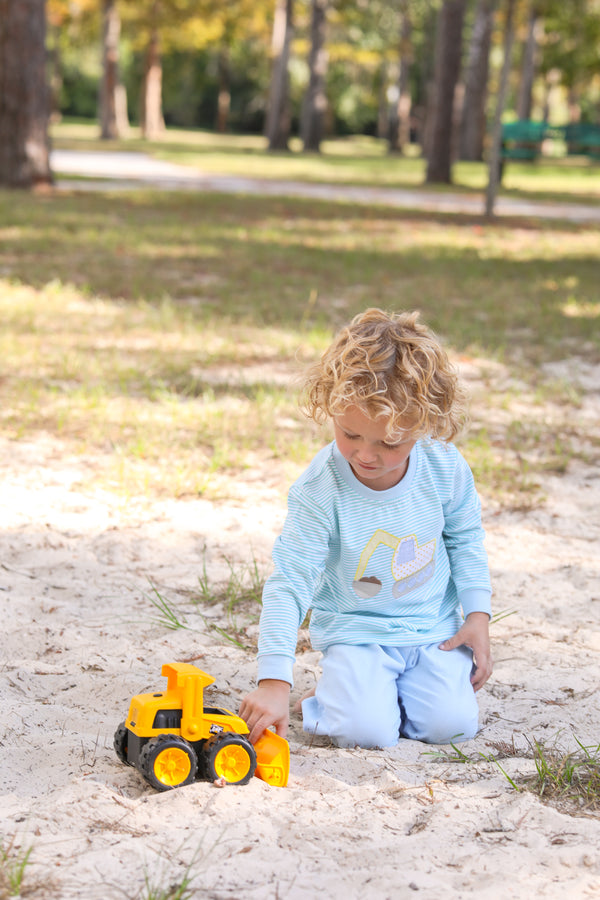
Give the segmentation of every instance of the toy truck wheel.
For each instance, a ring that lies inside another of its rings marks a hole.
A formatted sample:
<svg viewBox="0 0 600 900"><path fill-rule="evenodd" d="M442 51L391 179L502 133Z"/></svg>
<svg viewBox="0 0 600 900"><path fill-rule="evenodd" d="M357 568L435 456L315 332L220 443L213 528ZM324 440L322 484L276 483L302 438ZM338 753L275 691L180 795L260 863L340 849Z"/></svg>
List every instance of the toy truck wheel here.
<svg viewBox="0 0 600 900"><path fill-rule="evenodd" d="M128 731L125 722L119 723L119 725L114 734L113 745L117 756L121 762L127 765L133 765L128 759Z"/></svg>
<svg viewBox="0 0 600 900"><path fill-rule="evenodd" d="M229 784L246 784L254 774L257 762L254 749L250 742L236 735L226 734L218 737L206 747L205 767L208 779L213 780L223 777Z"/></svg>
<svg viewBox="0 0 600 900"><path fill-rule="evenodd" d="M161 735L151 739L145 744L140 753L139 768L141 773L151 786L160 792L192 783L195 779L198 764L195 751L187 742L178 736L166 735Z"/></svg>

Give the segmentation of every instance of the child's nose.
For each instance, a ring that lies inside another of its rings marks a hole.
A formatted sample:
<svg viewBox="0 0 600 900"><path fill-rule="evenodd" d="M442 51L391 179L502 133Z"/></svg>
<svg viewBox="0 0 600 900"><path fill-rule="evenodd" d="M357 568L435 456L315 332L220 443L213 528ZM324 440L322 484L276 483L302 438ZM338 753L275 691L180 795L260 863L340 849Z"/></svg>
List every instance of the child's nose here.
<svg viewBox="0 0 600 900"><path fill-rule="evenodd" d="M375 447L369 444L363 444L360 449L360 453L359 454L361 461L367 463L373 461L377 455Z"/></svg>

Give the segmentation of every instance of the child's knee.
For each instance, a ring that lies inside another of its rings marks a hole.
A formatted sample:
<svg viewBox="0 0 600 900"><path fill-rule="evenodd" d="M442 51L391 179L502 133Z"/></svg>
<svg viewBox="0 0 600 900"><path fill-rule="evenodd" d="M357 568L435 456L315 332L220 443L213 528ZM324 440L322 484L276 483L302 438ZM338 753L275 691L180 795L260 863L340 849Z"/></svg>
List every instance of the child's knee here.
<svg viewBox="0 0 600 900"><path fill-rule="evenodd" d="M400 735L400 717L396 720L385 719L362 714L349 717L345 719L340 719L332 724L330 735L337 746L345 748L359 747L367 749L376 749L397 746Z"/></svg>
<svg viewBox="0 0 600 900"><path fill-rule="evenodd" d="M402 734L407 737L428 743L443 744L459 741L470 740L475 737L478 729L478 709L475 701L474 707L469 704L468 708L458 709L452 709L447 706L434 710L430 710L428 715L420 721L415 719L407 720L403 725Z"/></svg>
<svg viewBox="0 0 600 900"><path fill-rule="evenodd" d="M400 736L400 711L395 715L372 714L369 710L359 710L355 705L350 709L328 705L323 707L314 696L303 701L302 708L304 730L310 733L326 735L339 747L347 749L357 747L372 749L396 746Z"/></svg>

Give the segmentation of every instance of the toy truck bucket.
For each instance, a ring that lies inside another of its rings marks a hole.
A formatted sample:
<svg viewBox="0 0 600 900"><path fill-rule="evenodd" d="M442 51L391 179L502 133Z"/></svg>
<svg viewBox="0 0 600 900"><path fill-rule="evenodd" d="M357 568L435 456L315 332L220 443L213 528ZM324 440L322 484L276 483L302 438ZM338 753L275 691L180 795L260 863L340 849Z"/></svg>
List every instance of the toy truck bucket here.
<svg viewBox="0 0 600 900"><path fill-rule="evenodd" d="M270 785L285 787L289 778L290 755L288 742L271 730L266 730L254 746L257 758L256 776Z"/></svg>

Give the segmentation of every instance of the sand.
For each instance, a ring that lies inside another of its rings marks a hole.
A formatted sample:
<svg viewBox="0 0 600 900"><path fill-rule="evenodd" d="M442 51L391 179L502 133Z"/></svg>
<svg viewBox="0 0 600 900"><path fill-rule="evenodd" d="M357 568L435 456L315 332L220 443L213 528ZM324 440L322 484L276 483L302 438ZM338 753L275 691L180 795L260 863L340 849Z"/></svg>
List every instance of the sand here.
<svg viewBox="0 0 600 900"><path fill-rule="evenodd" d="M223 639L212 625L232 630L223 605L200 607L191 601L205 566L212 580L226 578L231 562L254 560L266 568L285 510L285 490L278 480L243 479L235 501L126 499L89 484L95 460L74 455L51 434L27 442L1 441L0 606L3 624L0 833L5 851L32 848L23 883L22 897L104 899L188 897L309 900L322 892L340 898L544 898L600 896L600 818L582 807L575 816L564 803L549 806L528 790L516 790L489 755L494 755L514 782L534 772L532 742L570 750L599 744L600 472L595 462L572 460L564 474L544 474L545 502L528 511L485 504L484 521L495 593L494 609L515 611L492 626L495 673L480 694L481 731L475 740L458 746L467 761L455 761L456 750L405 741L387 751L340 750L304 735L296 717L290 727L291 773L287 788L274 788L255 778L246 786L220 789L204 781L167 793L156 793L114 755L111 738L134 693L163 688L162 663L190 660L217 679L210 698L235 710L256 675L253 652ZM600 418L599 369L580 370L581 415L597 436ZM312 686L318 676L319 655L306 647L298 656L293 700ZM172 605L188 627L168 630L151 601L153 585ZM236 623L247 644L256 639L256 626L241 617ZM188 893L168 892L188 879Z"/></svg>

